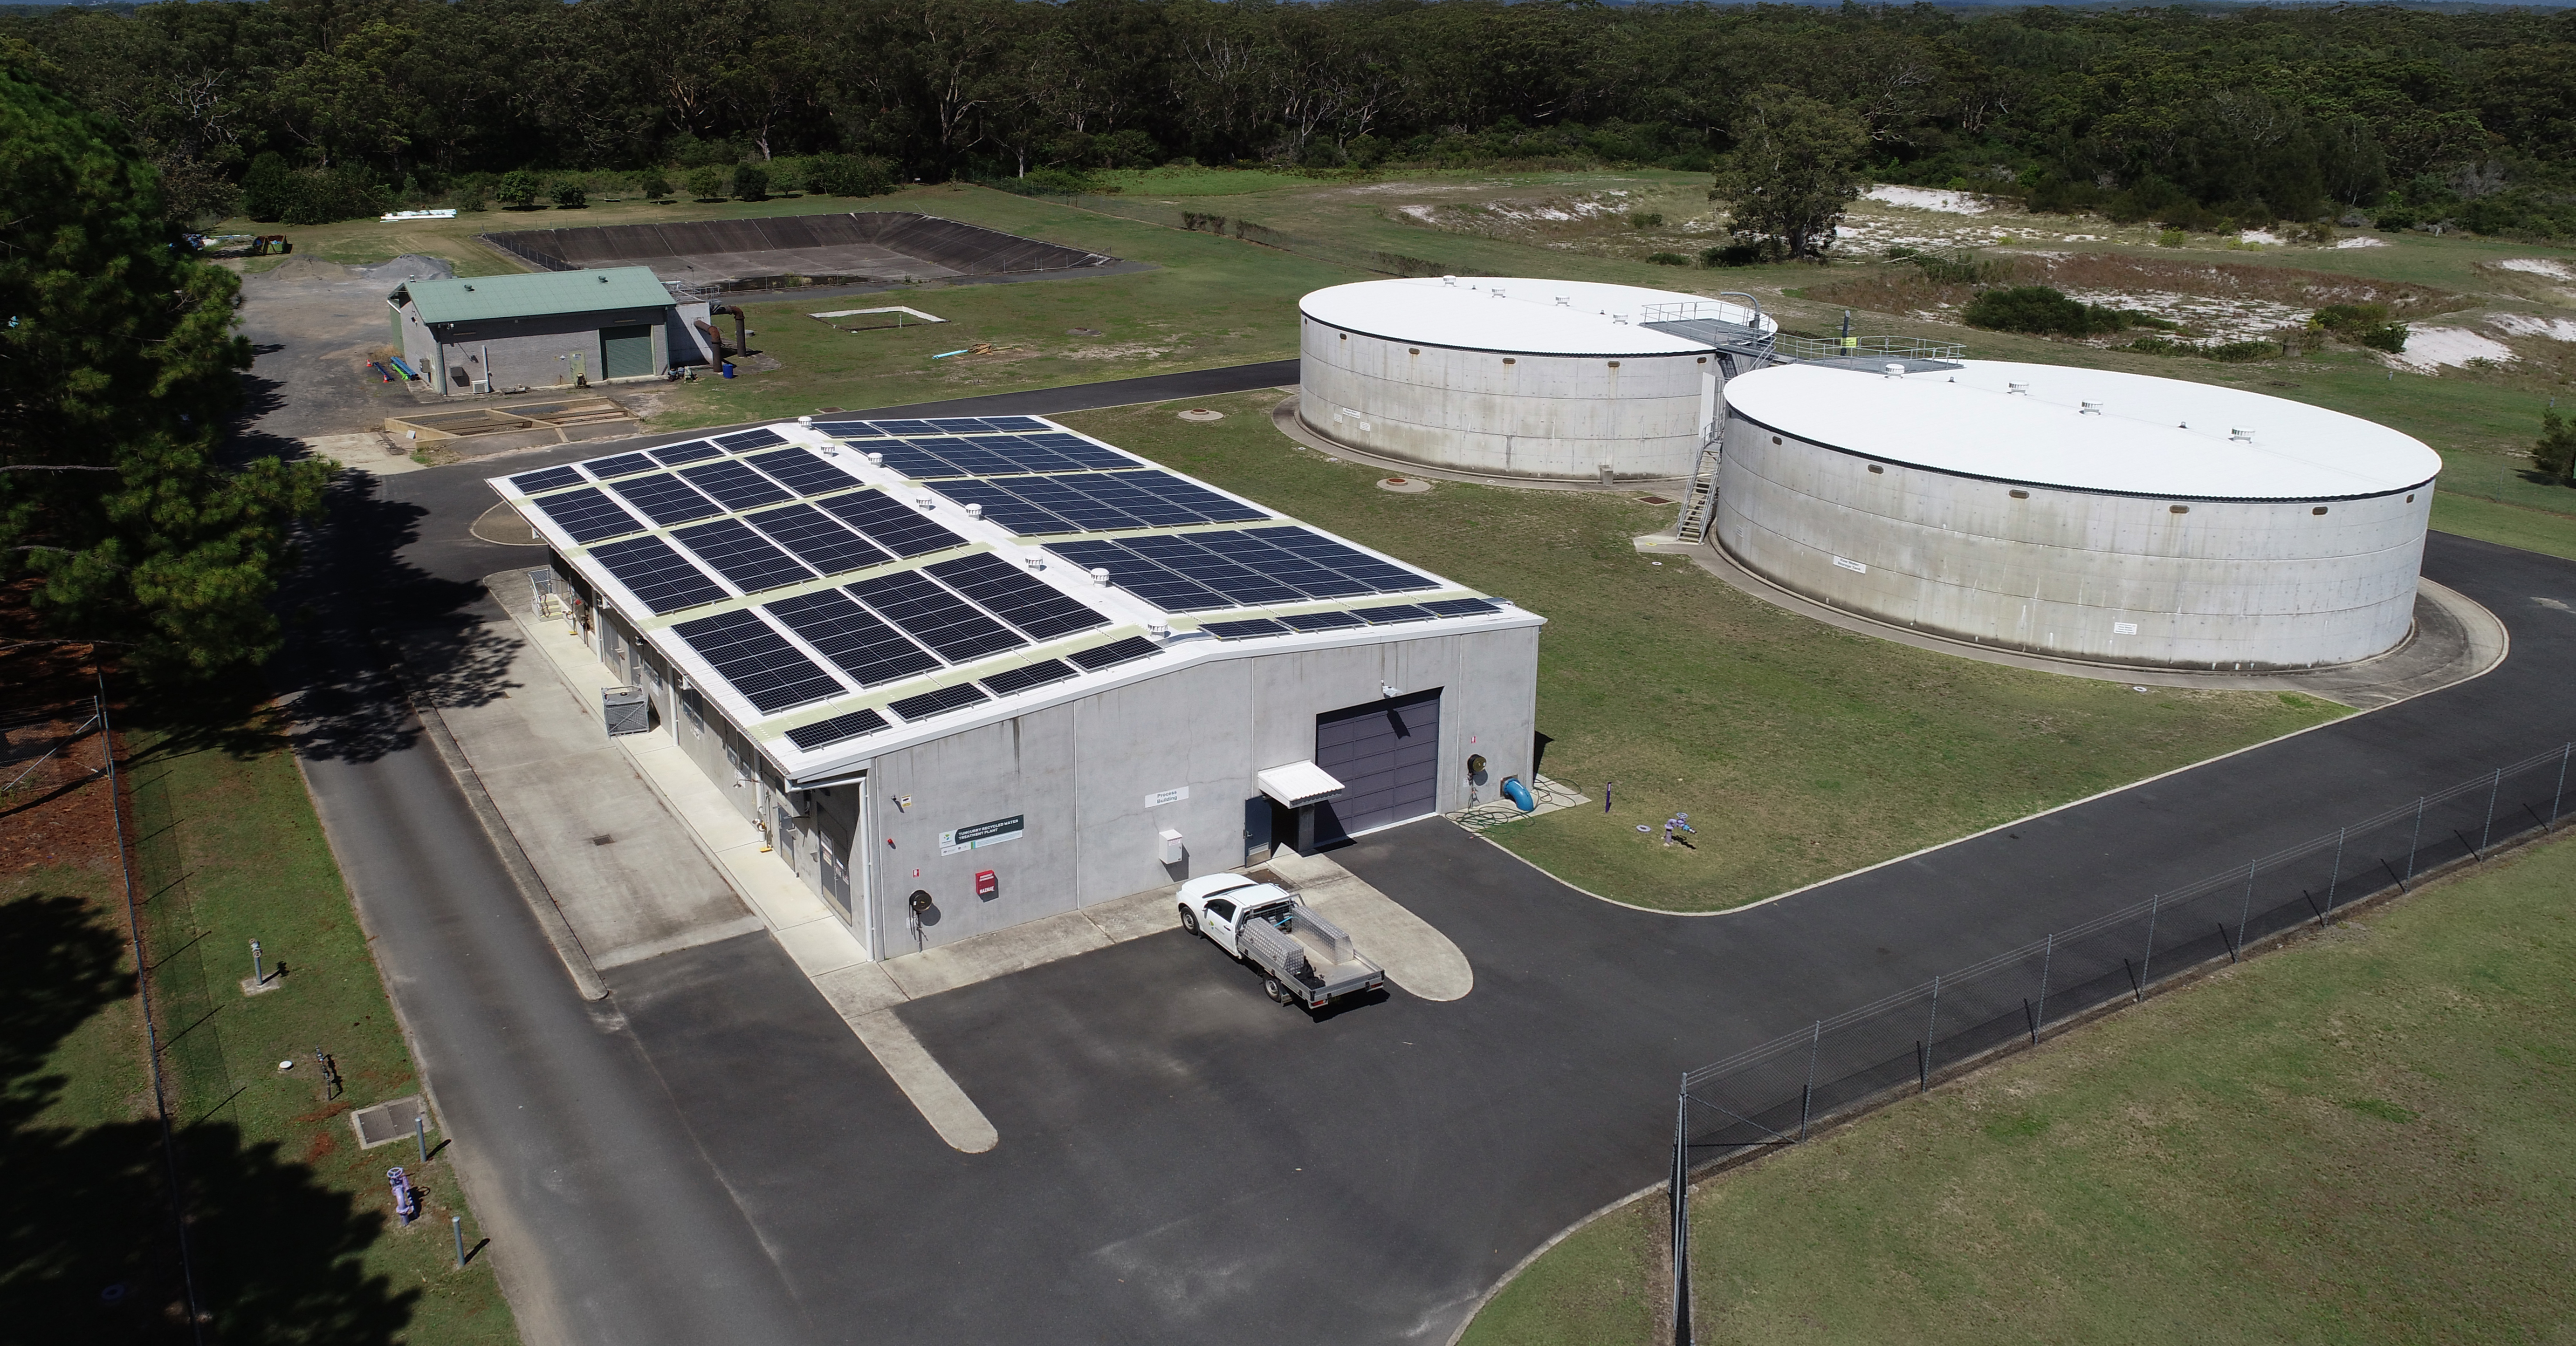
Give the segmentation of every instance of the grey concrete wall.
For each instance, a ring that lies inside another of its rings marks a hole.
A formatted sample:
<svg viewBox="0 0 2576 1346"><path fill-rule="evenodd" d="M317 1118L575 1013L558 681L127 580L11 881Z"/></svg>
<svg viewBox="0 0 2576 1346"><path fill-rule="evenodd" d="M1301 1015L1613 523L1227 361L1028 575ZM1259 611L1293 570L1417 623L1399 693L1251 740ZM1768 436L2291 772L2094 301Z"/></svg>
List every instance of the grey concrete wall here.
<svg viewBox="0 0 2576 1346"><path fill-rule="evenodd" d="M420 321L414 308L406 304L398 307L389 307L401 336L397 345L404 359L440 392L465 391L463 387L448 387L447 370L440 362L438 345L429 327Z"/></svg>
<svg viewBox="0 0 2576 1346"><path fill-rule="evenodd" d="M1356 448L1422 464L1500 475L1595 479L1605 461L1619 478L1661 479L1689 475L1719 400L1721 368L1708 352L1594 358L1495 353L1391 341L1301 317L1301 413L1310 426Z"/></svg>
<svg viewBox="0 0 2576 1346"><path fill-rule="evenodd" d="M1243 864L1245 801L1259 796L1256 771L1313 757L1317 714L1379 699L1382 683L1410 692L1442 689L1440 811L1465 806L1467 755L1488 757L1487 799L1503 775L1531 776L1538 627L1525 627L1325 650L1292 651L1206 663L877 757L869 769L873 827L859 842L876 866L871 947L898 953L914 948L903 901L916 887L931 892L937 909L922 931L924 948ZM939 833L1014 815L1026 817L1023 838L976 850L941 856ZM1169 867L1157 859L1158 833L1167 828L1181 832L1188 856ZM1001 893L989 901L973 897L973 875L994 869ZM1188 799L1149 806L1149 796L1185 787Z"/></svg>
<svg viewBox="0 0 2576 1346"><path fill-rule="evenodd" d="M694 323L710 321L711 306L708 302L682 303L674 306L665 321L661 335L657 339L657 353L662 353L661 365L713 364L714 356L712 347L704 334L696 329Z"/></svg>
<svg viewBox="0 0 2576 1346"><path fill-rule="evenodd" d="M1808 443L1729 415L1715 524L1719 543L1743 565L1793 591L1846 610L1985 644L2111 663L2232 670L2299 668L2365 659L2395 646L2409 630L2432 491L2429 487L2358 500L2257 502L2147 498L1991 482L1871 459Z"/></svg>
<svg viewBox="0 0 2576 1346"><path fill-rule="evenodd" d="M488 354L495 387L568 388L573 386L573 356L580 357L582 371L593 384L605 382L599 333L602 328L642 325L653 330L656 372L669 364L669 324L672 308L658 307L428 326L437 340L440 367L462 366L473 381L488 377L483 363Z"/></svg>

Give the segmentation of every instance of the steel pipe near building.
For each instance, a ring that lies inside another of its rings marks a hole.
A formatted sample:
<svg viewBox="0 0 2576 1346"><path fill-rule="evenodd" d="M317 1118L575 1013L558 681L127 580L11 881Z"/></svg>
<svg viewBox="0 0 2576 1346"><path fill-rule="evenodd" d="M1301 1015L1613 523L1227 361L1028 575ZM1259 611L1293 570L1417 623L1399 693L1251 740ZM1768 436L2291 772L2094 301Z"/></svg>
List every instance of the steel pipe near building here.
<svg viewBox="0 0 2576 1346"><path fill-rule="evenodd" d="M1717 417L1724 379L1777 333L1777 324L1751 305L1628 286L1521 278L1444 277L1357 282L1309 293L1301 302L1301 418L1316 434L1361 451L1411 463L1498 476L1549 479L1665 479L1688 476Z"/></svg>
<svg viewBox="0 0 2576 1346"><path fill-rule="evenodd" d="M1879 371L1797 364L1750 372L1728 389L1716 522L1717 542L1741 565L1794 592L1845 611L1985 645L2114 665L2248 671L2340 665L2388 652L2409 632L2438 456L2418 440L2356 417L2241 390L2099 370L1966 360L1933 368L1890 365Z"/></svg>

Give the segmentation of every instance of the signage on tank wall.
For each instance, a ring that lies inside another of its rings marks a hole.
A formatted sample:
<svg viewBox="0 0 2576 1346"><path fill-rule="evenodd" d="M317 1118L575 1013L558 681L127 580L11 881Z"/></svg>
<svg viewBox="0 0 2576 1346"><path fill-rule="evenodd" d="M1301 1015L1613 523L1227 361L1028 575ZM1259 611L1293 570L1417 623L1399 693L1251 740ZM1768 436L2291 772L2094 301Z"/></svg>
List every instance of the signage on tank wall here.
<svg viewBox="0 0 2576 1346"><path fill-rule="evenodd" d="M1015 815L1007 818L972 825L939 833L939 850L944 857L1021 838L1024 834L1024 815Z"/></svg>
<svg viewBox="0 0 2576 1346"><path fill-rule="evenodd" d="M1176 802L1186 801L1190 796L1189 786L1183 786L1149 794L1145 798L1145 807L1149 809Z"/></svg>

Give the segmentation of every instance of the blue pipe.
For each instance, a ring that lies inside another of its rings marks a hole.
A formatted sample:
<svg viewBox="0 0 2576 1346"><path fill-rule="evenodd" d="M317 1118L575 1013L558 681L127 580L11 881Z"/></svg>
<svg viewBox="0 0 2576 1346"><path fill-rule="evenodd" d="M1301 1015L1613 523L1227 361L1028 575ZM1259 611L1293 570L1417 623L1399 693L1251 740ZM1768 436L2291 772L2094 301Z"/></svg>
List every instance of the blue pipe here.
<svg viewBox="0 0 2576 1346"><path fill-rule="evenodd" d="M400 358L392 358L388 362L408 379L417 380L420 376Z"/></svg>
<svg viewBox="0 0 2576 1346"><path fill-rule="evenodd" d="M1515 777L1506 777L1500 787L1502 794L1507 798L1521 811L1525 813L1533 811L1536 803L1529 790Z"/></svg>

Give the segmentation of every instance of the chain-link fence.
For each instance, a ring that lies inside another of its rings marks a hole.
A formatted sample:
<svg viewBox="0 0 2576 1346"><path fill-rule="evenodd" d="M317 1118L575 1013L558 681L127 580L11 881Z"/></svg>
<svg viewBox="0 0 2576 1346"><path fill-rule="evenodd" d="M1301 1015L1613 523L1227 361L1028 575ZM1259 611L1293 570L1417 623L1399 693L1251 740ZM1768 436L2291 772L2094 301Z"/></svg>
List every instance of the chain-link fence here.
<svg viewBox="0 0 2576 1346"><path fill-rule="evenodd" d="M2328 925L2338 911L2559 825L2567 800L2572 744L2548 750L2288 848L2082 922L1687 1073L1682 1077L1673 1172L1675 1341L1689 1342L1687 1244L1681 1229L1689 1174L1806 1139L1818 1126L1914 1092L2106 1006L2142 999L2162 982L2241 955L2249 946L2308 925Z"/></svg>

